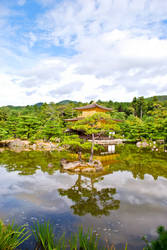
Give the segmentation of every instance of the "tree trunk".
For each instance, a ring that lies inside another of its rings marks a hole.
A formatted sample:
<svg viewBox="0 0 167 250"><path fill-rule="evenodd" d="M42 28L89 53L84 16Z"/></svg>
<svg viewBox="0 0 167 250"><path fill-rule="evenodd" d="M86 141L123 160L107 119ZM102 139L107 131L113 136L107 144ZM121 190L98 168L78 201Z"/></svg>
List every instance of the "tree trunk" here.
<svg viewBox="0 0 167 250"><path fill-rule="evenodd" d="M142 119L143 114L142 107L141 105L140 112L140 119Z"/></svg>
<svg viewBox="0 0 167 250"><path fill-rule="evenodd" d="M93 160L94 146L94 134L92 134L92 142L91 149L91 153L89 161L91 163Z"/></svg>
<svg viewBox="0 0 167 250"><path fill-rule="evenodd" d="M81 161L82 161L82 153L80 152L78 152L78 160Z"/></svg>

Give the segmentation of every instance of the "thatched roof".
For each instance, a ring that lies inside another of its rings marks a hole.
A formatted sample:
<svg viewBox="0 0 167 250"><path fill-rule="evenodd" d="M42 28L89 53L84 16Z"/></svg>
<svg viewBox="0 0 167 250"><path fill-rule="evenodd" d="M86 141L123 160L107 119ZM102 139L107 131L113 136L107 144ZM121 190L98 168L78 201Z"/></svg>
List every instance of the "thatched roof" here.
<svg viewBox="0 0 167 250"><path fill-rule="evenodd" d="M96 108L97 108L109 111L112 111L112 108L108 108L97 104L98 103L92 103L92 104L80 107L74 108L76 110L80 110L78 111L83 110L91 109Z"/></svg>

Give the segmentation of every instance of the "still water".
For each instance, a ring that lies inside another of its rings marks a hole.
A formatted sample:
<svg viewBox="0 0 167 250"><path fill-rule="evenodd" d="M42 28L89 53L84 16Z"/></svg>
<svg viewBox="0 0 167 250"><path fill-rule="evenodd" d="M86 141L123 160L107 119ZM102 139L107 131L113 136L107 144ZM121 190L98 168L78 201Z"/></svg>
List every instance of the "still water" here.
<svg viewBox="0 0 167 250"><path fill-rule="evenodd" d="M14 219L17 224L28 224L30 227L34 221L38 220L42 222L46 219L51 221L54 225L57 235L61 235L64 230L68 236L82 224L85 229L91 227L95 232L101 236L102 240L108 239L110 243L114 243L117 249L123 249L127 241L129 249L141 249L145 245L141 239L142 235L147 235L150 239L156 236L156 227L159 225L167 226L167 153L159 152L154 152L144 149L138 149L136 146L130 145L116 147L116 154L111 157L107 156L102 156L106 166L106 170L102 173L83 175L63 173L59 170L60 166L60 159L65 158L70 159L71 156L67 153L49 152L18 152L4 151L0 153L0 217L6 224ZM23 248L33 249L34 240L30 240Z"/></svg>

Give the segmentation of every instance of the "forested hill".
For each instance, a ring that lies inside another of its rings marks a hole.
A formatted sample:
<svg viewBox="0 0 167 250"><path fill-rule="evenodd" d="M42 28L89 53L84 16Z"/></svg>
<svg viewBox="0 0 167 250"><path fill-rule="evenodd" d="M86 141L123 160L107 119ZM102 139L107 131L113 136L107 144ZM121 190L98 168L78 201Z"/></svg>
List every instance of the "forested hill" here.
<svg viewBox="0 0 167 250"><path fill-rule="evenodd" d="M157 98L157 100L161 102L166 101L167 101L167 95L161 95L163 96L158 96L146 98L148 100L154 100L152 99Z"/></svg>
<svg viewBox="0 0 167 250"><path fill-rule="evenodd" d="M63 100L57 103L59 105L63 105L72 103L77 104L78 102L77 101L67 100Z"/></svg>
<svg viewBox="0 0 167 250"><path fill-rule="evenodd" d="M117 107L122 106L130 106L131 102L114 102L110 100L111 101L104 101L98 100L97 103L99 104L103 104L109 107L113 106ZM81 106L87 104L89 103L86 103L70 100L63 100L54 104L57 106L72 105L77 106ZM167 95L163 95L159 96L155 96L146 98L143 98L147 101L153 101L155 100L161 102L167 101ZM16 109L14 110L24 109L26 106L19 106L7 105L9 106L4 106L6 107L10 109ZM28 106L26 107L32 106L36 106L41 107L41 106L46 103L41 102L33 105L26 105ZM94 102L92 101L88 102L90 103ZM2 107L0 107L1 108L3 108L3 105ZM49 103L48 105L50 105Z"/></svg>
<svg viewBox="0 0 167 250"><path fill-rule="evenodd" d="M50 140L54 141L56 137L62 140L67 139L65 132L70 124L65 123L65 119L77 117L79 113L73 108L86 105L90 103L86 103L78 102L67 100L56 103L38 103L34 105L28 105L24 107L18 106L12 106L0 107L0 140L16 138L36 140L40 139ZM122 102L104 101L98 100L97 103L103 106L109 107L113 110L110 114L111 118L124 121L119 125L120 127L117 132L118 137L124 136L125 138L134 139L149 138L153 139L158 138L167 138L167 96L156 96L158 97L146 98L140 97L138 98L134 97L132 102ZM68 142L72 142L71 138Z"/></svg>

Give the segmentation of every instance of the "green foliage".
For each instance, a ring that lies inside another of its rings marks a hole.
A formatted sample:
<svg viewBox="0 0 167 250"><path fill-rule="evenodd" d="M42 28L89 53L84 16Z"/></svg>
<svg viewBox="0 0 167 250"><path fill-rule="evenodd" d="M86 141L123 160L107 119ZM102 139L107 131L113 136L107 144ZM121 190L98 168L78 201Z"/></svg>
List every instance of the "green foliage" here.
<svg viewBox="0 0 167 250"><path fill-rule="evenodd" d="M71 237L68 242L65 238L65 234L63 234L60 238L56 238L53 230L53 226L48 222L41 224L38 222L33 224L32 231L36 241L36 249L47 250L54 250L52 249L59 250L63 250L68 249L68 245L71 249L75 250L79 249L88 250L93 250L97 249L98 244L98 240L96 236L91 230L86 231L88 232L84 232L82 226L79 230L78 233L75 233L71 234Z"/></svg>
<svg viewBox="0 0 167 250"><path fill-rule="evenodd" d="M162 99L160 96L151 98L135 97L131 103L125 102L102 101L98 101L99 104L113 109L111 115L102 113L96 114L83 120L71 125L72 128L78 130L83 131L88 135L93 134L91 133L104 135L113 130L116 131L118 136L124 135L128 139L136 140L144 138L147 139L167 139L167 105L166 96L162 96ZM63 120L66 119L76 117L78 113L74 109L75 107L80 106L87 105L87 103L74 102L70 101L65 101L57 104L53 103L48 104L44 103L40 103L32 106L18 107L9 106L7 107L0 107L0 140L18 138L32 140L41 139L54 141L59 137L63 142L64 132L68 126ZM122 120L122 123L116 123L111 119L118 119ZM100 124L99 120L104 121ZM77 138L75 144L79 143L78 142ZM88 143L85 147L89 147ZM81 146L83 148L82 141ZM80 147L79 145L74 147Z"/></svg>
<svg viewBox="0 0 167 250"><path fill-rule="evenodd" d="M42 224L38 223L40 222L38 220L36 224L35 222L32 228L32 231L36 241L36 247L37 249L50 250L56 249L57 250L61 250L65 249L65 239L64 235L57 240L55 237L53 230L53 226L48 222L50 221L46 222L46 221Z"/></svg>
<svg viewBox="0 0 167 250"><path fill-rule="evenodd" d="M7 134L8 134L6 130L4 128L0 127L0 140L5 139L7 138Z"/></svg>
<svg viewBox="0 0 167 250"><path fill-rule="evenodd" d="M22 226L14 225L14 223L8 225L4 225L1 220L0 223L0 249L9 250L15 249L18 247L26 240L31 236L24 225Z"/></svg>
<svg viewBox="0 0 167 250"><path fill-rule="evenodd" d="M146 98L148 100L160 101L163 102L167 100L167 95L160 95L162 96L157 96Z"/></svg>
<svg viewBox="0 0 167 250"><path fill-rule="evenodd" d="M167 230L164 230L166 229L162 226L159 226L157 229L158 236L157 239L150 242L149 242L146 237L147 236L143 237L143 239L146 243L147 244L145 248L143 249L146 250L166 250L167 248Z"/></svg>
<svg viewBox="0 0 167 250"><path fill-rule="evenodd" d="M96 250L98 245L98 241L95 234L93 234L92 230L89 230L88 228L88 232L85 232L84 234L82 226L79 230L79 249Z"/></svg>
<svg viewBox="0 0 167 250"><path fill-rule="evenodd" d="M111 249L115 249L113 245L108 247L108 242L106 242L106 246L99 246L98 241L99 243L99 238L94 234L92 230L88 229L88 231L84 233L82 225L79 229L77 233L72 233L70 238L68 241L65 237L65 233L61 236L56 238L53 227L48 220L41 224L37 221L31 228L35 239L36 244L35 249L44 250L64 250L68 249L75 250L79 249L82 250L90 250L105 249L103 250ZM14 225L14 223L8 225L4 225L2 221L0 221L0 249L9 250L13 250L17 248L31 236L30 232L26 229L24 225L22 226ZM153 240L150 243L145 235L142 239L145 241L146 245L143 250L167 250L167 230L162 226L157 227L157 235L158 233L157 239ZM125 245L125 250L127 250L127 242Z"/></svg>
<svg viewBox="0 0 167 250"><path fill-rule="evenodd" d="M59 139L62 136L63 132L63 127L62 122L61 120L57 118L57 119L48 120L45 124L43 128L42 127L41 136L42 138L48 141L49 140L52 138L58 137Z"/></svg>
<svg viewBox="0 0 167 250"><path fill-rule="evenodd" d="M16 132L16 136L19 138L24 139L28 139L32 137L33 135L37 133L37 132L40 128L41 123L35 116L29 115L23 115L21 116L20 116L18 120L18 124Z"/></svg>
<svg viewBox="0 0 167 250"><path fill-rule="evenodd" d="M84 139L79 138L79 136L77 135L68 135L70 136L66 135L68 136L64 136L62 140L61 145L63 145L67 148L74 152L78 152L80 151L85 152L89 152L91 148L91 142L83 140ZM94 148L95 152L99 152L98 151L103 149L104 148L99 145L95 145Z"/></svg>
<svg viewBox="0 0 167 250"><path fill-rule="evenodd" d="M101 113L95 113L95 114L77 122L71 126L72 129L77 130L83 131L88 135L101 133L102 134L108 134L109 131L119 131L119 126L116 122L112 120L110 115L109 114Z"/></svg>

